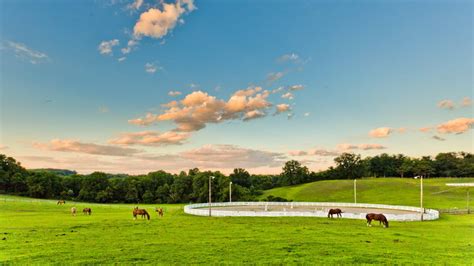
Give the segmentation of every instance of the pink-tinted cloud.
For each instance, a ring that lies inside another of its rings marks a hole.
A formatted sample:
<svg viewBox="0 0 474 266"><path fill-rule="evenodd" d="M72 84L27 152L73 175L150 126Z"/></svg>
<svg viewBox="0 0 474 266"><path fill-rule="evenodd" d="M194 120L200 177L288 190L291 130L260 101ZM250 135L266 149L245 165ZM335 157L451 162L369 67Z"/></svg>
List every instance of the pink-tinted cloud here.
<svg viewBox="0 0 474 266"><path fill-rule="evenodd" d="M281 94L281 98L287 99L289 100L293 100L294 98L293 94L289 92L286 93L282 95Z"/></svg>
<svg viewBox="0 0 474 266"><path fill-rule="evenodd" d="M180 153L180 157L194 162L196 166L223 168L237 168L235 167L251 168L265 166L279 166L283 164L286 156L280 153L270 152L244 148L233 145L204 145L206 146Z"/></svg>
<svg viewBox="0 0 474 266"><path fill-rule="evenodd" d="M418 130L421 132L426 133L430 132L433 128L431 127L423 127Z"/></svg>
<svg viewBox="0 0 474 266"><path fill-rule="evenodd" d="M290 111L290 107L289 104L279 104L277 105L276 106L276 114L277 114Z"/></svg>
<svg viewBox="0 0 474 266"><path fill-rule="evenodd" d="M54 151L81 153L100 155L117 156L130 156L141 152L140 150L128 148L119 147L107 145L102 145L90 143L84 143L74 140L68 140L54 139L47 143L33 143L33 147L40 149Z"/></svg>
<svg viewBox="0 0 474 266"><path fill-rule="evenodd" d="M461 107L468 107L472 105L472 101L470 97L464 97L462 101L461 102Z"/></svg>
<svg viewBox="0 0 474 266"><path fill-rule="evenodd" d="M457 134L461 134L466 132L471 128L474 123L474 118L456 118L458 119L451 120L447 122L441 124L437 126L437 130L439 133L446 134L450 134L452 133Z"/></svg>
<svg viewBox="0 0 474 266"><path fill-rule="evenodd" d="M402 134L407 132L407 128L403 127L402 127L397 130L399 134L400 132Z"/></svg>
<svg viewBox="0 0 474 266"><path fill-rule="evenodd" d="M143 131L141 132L127 133L121 134L121 136L115 139L109 141L110 144L127 145L134 145L155 146L174 145L178 145L182 144L190 137L190 133L185 133L170 131L162 133L150 131Z"/></svg>
<svg viewBox="0 0 474 266"><path fill-rule="evenodd" d="M272 82L274 82L282 78L285 74L284 72L275 72L273 73L269 73L267 76L267 81Z"/></svg>
<svg viewBox="0 0 474 266"><path fill-rule="evenodd" d="M387 127L382 127L374 129L369 132L369 136L376 138L384 138L389 136L393 131L391 128Z"/></svg>
<svg viewBox="0 0 474 266"><path fill-rule="evenodd" d="M337 148L342 151L357 150L377 150L386 149L386 147L382 145L378 144L355 144L357 145L344 143L343 144L339 144L338 143Z"/></svg>
<svg viewBox="0 0 474 266"><path fill-rule="evenodd" d="M151 8L141 14L139 19L134 26L133 31L135 38L140 38L143 36L159 39L163 37L169 33L177 24L180 20L182 15L195 9L195 7L192 0L187 1L177 0L176 3L163 3L162 10L155 8Z"/></svg>
<svg viewBox="0 0 474 266"><path fill-rule="evenodd" d="M330 157L334 157L340 155L340 153L341 152L337 151L322 149L311 149L307 151L300 150L292 151L289 152L289 155L294 156L313 156Z"/></svg>

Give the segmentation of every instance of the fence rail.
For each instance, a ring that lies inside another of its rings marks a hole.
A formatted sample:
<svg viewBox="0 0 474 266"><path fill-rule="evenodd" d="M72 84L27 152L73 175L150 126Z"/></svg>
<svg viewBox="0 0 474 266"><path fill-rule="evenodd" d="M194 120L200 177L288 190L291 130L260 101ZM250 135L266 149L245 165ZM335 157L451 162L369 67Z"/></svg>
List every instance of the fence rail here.
<svg viewBox="0 0 474 266"><path fill-rule="evenodd" d="M288 216L311 217L327 217L327 211L321 207L338 207L342 208L346 207L361 208L361 212L344 212L342 217L352 219L365 219L366 212L362 209L369 209L373 208L377 209L398 210L406 211L411 213L404 213L400 214L392 213L384 213L387 219L395 221L420 221L423 213L423 220L435 220L439 218L439 211L431 209L422 209L417 207L393 205L353 203L312 202L228 202L224 203L211 203L212 216L238 216L281 217ZM209 216L209 203L198 203L184 206L184 212L191 215L205 216ZM245 206L260 207L263 209L257 211L245 210L212 210L212 207L230 207L233 206ZM296 211L291 209L296 206L315 207L315 211ZM285 207L283 211L268 211L268 206L278 206Z"/></svg>

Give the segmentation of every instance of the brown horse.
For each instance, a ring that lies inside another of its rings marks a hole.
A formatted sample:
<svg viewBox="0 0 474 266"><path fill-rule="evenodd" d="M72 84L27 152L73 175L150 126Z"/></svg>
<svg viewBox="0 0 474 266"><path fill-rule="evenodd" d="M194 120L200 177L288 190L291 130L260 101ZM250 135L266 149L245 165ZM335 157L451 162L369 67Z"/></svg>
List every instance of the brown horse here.
<svg viewBox="0 0 474 266"><path fill-rule="evenodd" d="M135 221L137 219L137 215L141 215L143 219L146 216L148 220L150 220L150 216L146 210L144 209L140 209L137 207L133 209L133 216Z"/></svg>
<svg viewBox="0 0 474 266"><path fill-rule="evenodd" d="M72 216L76 216L76 211L77 211L76 207L72 207L71 210L71 214Z"/></svg>
<svg viewBox="0 0 474 266"><path fill-rule="evenodd" d="M65 200L58 200L57 205L62 205L66 203Z"/></svg>
<svg viewBox="0 0 474 266"><path fill-rule="evenodd" d="M86 214L91 215L91 208L84 208L83 210L83 214Z"/></svg>
<svg viewBox="0 0 474 266"><path fill-rule="evenodd" d="M379 221L379 224L383 224L384 227L387 228L389 227L389 224L387 218L382 214L380 214L370 213L366 215L367 222L367 226L371 226L371 221L374 220Z"/></svg>
<svg viewBox="0 0 474 266"><path fill-rule="evenodd" d="M336 214L338 218L341 217L342 219L342 212L343 214L342 210L337 208L338 209L330 209L328 213L328 218L333 218L333 215Z"/></svg>
<svg viewBox="0 0 474 266"><path fill-rule="evenodd" d="M155 208L155 210L159 216L159 217L163 217L164 213L163 209L161 208Z"/></svg>

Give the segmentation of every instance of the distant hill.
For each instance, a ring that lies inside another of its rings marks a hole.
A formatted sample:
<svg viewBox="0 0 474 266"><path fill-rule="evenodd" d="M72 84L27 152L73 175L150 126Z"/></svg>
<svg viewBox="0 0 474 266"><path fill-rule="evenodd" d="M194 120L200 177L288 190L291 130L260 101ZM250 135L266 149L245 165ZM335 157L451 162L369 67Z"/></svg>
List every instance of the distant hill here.
<svg viewBox="0 0 474 266"><path fill-rule="evenodd" d="M420 180L411 178L367 178L367 179L357 179L357 203L372 203L414 206L418 207L420 198ZM353 180L329 180L327 181L320 181L298 185L276 188L264 191L260 198L265 200L268 196L279 197L294 201L327 202L354 202ZM466 209L466 188L454 187L448 187L445 183L460 183L474 182L474 178L430 178L424 180L424 207L428 208L447 209L455 208L462 209Z"/></svg>
<svg viewBox="0 0 474 266"><path fill-rule="evenodd" d="M43 168L45 169L28 169L29 171L34 172L44 172L53 173L58 175L65 176L73 175L77 174L77 172L73 170L63 169Z"/></svg>

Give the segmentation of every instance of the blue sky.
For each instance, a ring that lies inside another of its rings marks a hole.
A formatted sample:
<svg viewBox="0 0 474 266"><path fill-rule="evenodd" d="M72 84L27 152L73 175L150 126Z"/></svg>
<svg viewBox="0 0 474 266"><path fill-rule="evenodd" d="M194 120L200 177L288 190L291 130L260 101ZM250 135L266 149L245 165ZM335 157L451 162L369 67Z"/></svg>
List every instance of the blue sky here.
<svg viewBox="0 0 474 266"><path fill-rule="evenodd" d="M433 155L439 152L462 151L473 152L473 95L472 70L473 54L472 1L190 1L114 1L1 1L1 68L0 151L17 158L27 167L71 168L85 173L97 170L112 172L145 173L152 170L163 169L174 172L193 167L227 172L236 167L244 167L255 173L277 173L285 160L298 159L314 170L323 169L332 164L333 157L342 152L355 152L365 156L383 153L402 153L412 156ZM170 91L181 94L169 96ZM174 105L162 106L173 101Z"/></svg>

